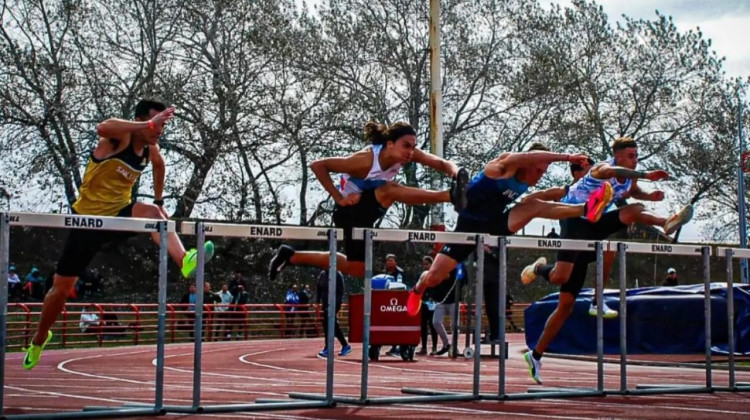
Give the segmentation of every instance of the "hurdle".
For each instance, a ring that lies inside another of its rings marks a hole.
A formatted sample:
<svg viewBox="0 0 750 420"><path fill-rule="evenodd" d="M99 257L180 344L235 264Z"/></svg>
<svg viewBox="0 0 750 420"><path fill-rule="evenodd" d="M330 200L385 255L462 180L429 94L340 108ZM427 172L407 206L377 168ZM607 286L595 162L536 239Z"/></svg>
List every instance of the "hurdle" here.
<svg viewBox="0 0 750 420"><path fill-rule="evenodd" d="M505 343L505 316L507 285L507 252L508 248L522 249L563 250L594 251L596 256L596 295L598 302L603 302L603 255L605 243L597 241L578 240L514 237L498 237L499 263L499 339L500 343ZM534 387L530 388L524 393L506 393L506 359L503 354L498 360L498 394L481 394L481 398L485 400L522 400L546 398L558 398L600 396L604 395L603 366L603 314L602 305L598 305L597 320L597 388L566 388Z"/></svg>
<svg viewBox="0 0 750 420"><path fill-rule="evenodd" d="M327 339L327 347L333 350L336 285L336 261L337 239L343 232L336 229L271 225L249 225L201 222L182 222L180 232L184 235L193 235L197 236L198 264L196 279L196 291L202 291L204 286L204 278L205 254L203 246L207 236L216 237L255 238L298 240L328 241L330 254L328 326L330 333ZM334 352L330 351L327 359L325 396L322 401L300 401L258 400L251 403L208 405L201 405L202 341L203 293L196 293L195 314L192 406L167 405L162 408L168 413L220 413L244 411L265 411L331 407L335 405L333 397Z"/></svg>
<svg viewBox="0 0 750 420"><path fill-rule="evenodd" d="M365 239L365 278L362 361L360 393L360 397L342 396L335 396L333 401L353 405L366 405L412 403L461 401L479 400L479 382L481 334L481 322L475 326L475 346L472 393L464 393L445 391L403 388L401 393L417 395L406 396L370 397L368 393L369 363L368 353L370 332L370 322L372 291L371 281L373 269L372 255L373 240L393 242L445 243L450 244L476 245L477 255L476 302L475 310L481 320L482 284L482 265L484 261L484 244L487 240L491 241L493 237L489 235L459 232L441 232L383 229L373 229L353 228L353 239ZM305 393L291 393L290 397L303 399L318 400L322 399L322 395Z"/></svg>
<svg viewBox="0 0 750 420"><path fill-rule="evenodd" d="M167 252L167 234L175 232L175 222L155 219L58 214L21 213L0 213L0 300L0 359L0 414L4 413L5 352L8 293L9 233L11 226L98 230L146 233L159 233L158 322L157 358L155 384L154 405L146 404L136 407L85 407L83 411L0 416L1 419L23 420L30 419L72 419L160 415L165 413L163 405L164 369L164 340L166 320Z"/></svg>
<svg viewBox="0 0 750 420"><path fill-rule="evenodd" d="M728 363L728 387L714 387L718 390L734 392L741 391L750 391L750 383L737 382L736 377L735 352L736 348L734 334L734 290L733 259L746 259L750 258L750 250L743 248L716 247L716 256L726 258L726 265L727 305Z"/></svg>
<svg viewBox="0 0 750 420"><path fill-rule="evenodd" d="M710 262L711 248L707 246L687 245L656 245L648 243L618 242L608 242L609 250L617 251L620 264L618 275L620 290L619 314L620 320L620 388L616 390L607 390L608 394L666 394L699 393L713 392L712 379L711 340L711 293ZM705 349L705 386L696 386L665 384L638 384L633 388L628 388L627 375L627 336L626 332L627 324L626 275L625 261L627 253L644 254L661 254L672 255L701 256L703 266L704 288Z"/></svg>

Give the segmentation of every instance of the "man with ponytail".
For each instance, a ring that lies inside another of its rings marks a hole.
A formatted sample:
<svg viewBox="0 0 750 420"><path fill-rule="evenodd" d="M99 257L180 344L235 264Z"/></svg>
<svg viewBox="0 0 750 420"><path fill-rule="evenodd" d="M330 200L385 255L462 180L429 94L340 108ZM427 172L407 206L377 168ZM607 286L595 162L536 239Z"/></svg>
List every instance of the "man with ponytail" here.
<svg viewBox="0 0 750 420"><path fill-rule="evenodd" d="M333 217L334 225L344 230L344 254L337 254L337 269L346 275L364 277L364 241L352 239L352 228L371 228L377 220L384 216L391 205L396 202L412 205L419 205L451 202L458 212L467 206L466 192L469 179L468 172L454 163L416 148L416 131L406 122L396 122L389 127L370 121L364 127L365 140L371 144L364 149L346 157L325 158L313 162L310 167L321 184L335 202ZM393 180L403 166L411 162L415 162L452 176L452 187L445 191L433 191L400 185ZM287 245L282 245L269 264L269 277L272 281L287 264L312 266L324 269L329 268L329 251L297 251ZM341 184L337 189L330 173L342 173Z"/></svg>

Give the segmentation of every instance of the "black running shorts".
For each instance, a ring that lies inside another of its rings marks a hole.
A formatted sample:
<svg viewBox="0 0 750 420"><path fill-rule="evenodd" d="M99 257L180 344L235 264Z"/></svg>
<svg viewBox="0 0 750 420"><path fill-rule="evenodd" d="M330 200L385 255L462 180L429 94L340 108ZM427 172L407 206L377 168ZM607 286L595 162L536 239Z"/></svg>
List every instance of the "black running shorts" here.
<svg viewBox="0 0 750 420"><path fill-rule="evenodd" d="M121 242L137 234L134 232L110 231L103 230L75 229L70 231L64 246L62 254L58 262L55 273L61 276L70 277L79 277L104 244L112 242ZM133 202L119 211L116 217L132 217Z"/></svg>
<svg viewBox="0 0 750 420"><path fill-rule="evenodd" d="M335 227L344 229L344 251L348 261L357 262L363 262L365 258L365 248L363 240L354 240L352 236L352 228L372 228L377 220L384 216L388 209L382 207L375 197L375 190L368 190L361 193L360 199L357 204L349 206L342 206L336 205L333 214L333 220Z"/></svg>
<svg viewBox="0 0 750 420"><path fill-rule="evenodd" d="M628 226L619 221L620 209L603 214L598 222L592 223L583 218L573 218L561 220L561 238L567 239L586 240L602 240ZM584 259L590 262L596 261L595 252L589 251L580 251L560 250L557 254L557 261L568 262L577 262L579 255L583 255Z"/></svg>
<svg viewBox="0 0 750 420"><path fill-rule="evenodd" d="M515 234L509 230L509 222L510 208L489 221L481 221L464 217L459 215L454 232L484 233L499 236L509 236ZM446 255L459 263L463 261L476 250L476 245L444 244L439 253Z"/></svg>

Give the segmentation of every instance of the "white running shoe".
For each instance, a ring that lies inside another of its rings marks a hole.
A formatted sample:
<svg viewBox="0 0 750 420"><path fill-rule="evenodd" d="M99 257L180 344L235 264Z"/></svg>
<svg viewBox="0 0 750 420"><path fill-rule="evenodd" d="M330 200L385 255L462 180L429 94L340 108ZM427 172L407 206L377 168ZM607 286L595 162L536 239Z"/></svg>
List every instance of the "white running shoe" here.
<svg viewBox="0 0 750 420"><path fill-rule="evenodd" d="M523 270L521 274L521 280L524 285L527 285L533 282L538 276L535 271L538 266L547 264L547 261L545 257L539 257L533 264L526 266Z"/></svg>
<svg viewBox="0 0 750 420"><path fill-rule="evenodd" d="M694 209L692 205L685 205L680 211L676 213L667 220L663 227L664 232L668 235L670 235L677 231L678 228L686 224L691 220L693 215Z"/></svg>
<svg viewBox="0 0 750 420"><path fill-rule="evenodd" d="M612 309L604 302L602 309L604 319L610 319L617 318L619 314L618 311ZM596 303L592 302L588 312L590 316L597 317L597 308Z"/></svg>
<svg viewBox="0 0 750 420"><path fill-rule="evenodd" d="M528 366L530 376L537 384L541 385L542 383L540 376L540 372L542 364L541 360L536 360L533 356L533 352L530 350L524 354L524 358Z"/></svg>

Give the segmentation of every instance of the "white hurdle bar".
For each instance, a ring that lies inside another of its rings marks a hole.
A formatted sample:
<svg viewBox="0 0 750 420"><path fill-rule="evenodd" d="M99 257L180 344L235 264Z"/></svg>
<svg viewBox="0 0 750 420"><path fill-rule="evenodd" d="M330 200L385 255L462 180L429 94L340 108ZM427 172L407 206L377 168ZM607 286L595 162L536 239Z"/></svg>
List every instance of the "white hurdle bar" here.
<svg viewBox="0 0 750 420"><path fill-rule="evenodd" d="M329 285L328 329L327 348L333 349L334 341L334 320L335 314L337 237L344 235L340 229L273 225L251 225L205 222L182 222L180 229L181 234L188 236L197 235L198 266L196 276L196 290L203 290L205 279L205 253L204 246L206 237L223 237L263 239L328 241L330 254ZM222 413L242 411L260 411L285 410L333 407L334 351L329 351L327 361L325 397L320 401L264 401L258 400L252 403L244 404L201 405L202 341L203 293L197 293L195 305L193 391L192 406L163 406L167 412L184 413Z"/></svg>
<svg viewBox="0 0 750 420"><path fill-rule="evenodd" d="M133 218L65 214L17 213L0 213L0 282L0 360L0 418L18 420L25 419L74 419L115 417L166 414L162 407L164 378L164 346L166 311L167 249L167 234L175 231L175 222L156 219ZM11 226L20 227L55 228L116 231L143 233L158 233L160 246L159 255L158 305L157 363L156 368L154 406L144 404L136 408L85 407L82 411L19 415L2 415L4 407L5 351L8 293L9 233Z"/></svg>
<svg viewBox="0 0 750 420"><path fill-rule="evenodd" d="M566 250L588 252L594 252L596 256L596 295L599 302L603 301L602 291L603 287L603 253L606 244L600 241L551 238L535 238L510 236L498 238L499 260L499 307L498 311L499 321L499 340L502 345L505 341L505 317L507 286L507 249L534 249L550 251ZM505 386L506 366L504 354L498 360L499 381L497 394L481 394L482 399L493 400L518 400L548 398L599 396L604 395L603 372L603 317L602 306L598 304L597 323L597 389L575 388L547 388L543 387L531 388L525 393L506 394Z"/></svg>
<svg viewBox="0 0 750 420"><path fill-rule="evenodd" d="M724 390L733 392L738 391L746 391L750 390L750 384L743 384L737 383L735 373L736 371L734 355L736 347L734 332L734 294L733 289L734 285L733 264L733 259L746 259L750 258L750 249L740 248L717 247L716 252L716 256L726 258L727 311L728 354L728 386Z"/></svg>
<svg viewBox="0 0 750 420"><path fill-rule="evenodd" d="M419 396L397 397L381 397L369 398L368 393L368 386L370 329L371 319L373 263L372 259L373 249L373 240L395 242L444 243L470 245L475 246L478 253L477 265L483 264L483 246L486 239L493 240L492 235L467 233L420 231L422 230L401 230L354 228L352 236L354 240L365 240L365 280L363 320L363 343L360 394L359 398L349 397L334 397L334 402L356 405L414 403L457 401L479 400L479 368L481 360L479 351L475 352L474 359L474 370L473 393L460 393L440 391L402 389L403 393L423 394ZM480 272L477 279L477 310L481 312L482 273ZM320 395L301 393L292 393L289 397L316 400L321 399ZM479 346L481 330L481 323L475 330L475 343Z"/></svg>
<svg viewBox="0 0 750 420"><path fill-rule="evenodd" d="M613 394L654 394L677 393L699 393L712 391L711 374L712 369L711 362L711 295L710 262L711 248L707 246L626 242L612 241L608 243L608 250L618 252L619 270L618 274L620 293L619 311L620 325L620 390L611 390L606 392ZM626 259L626 253L645 254L658 254L692 256L701 256L703 264L704 288L704 312L706 341L705 346L705 366L706 378L704 387L665 384L653 385L636 385L636 389L629 389L627 381L627 332Z"/></svg>

